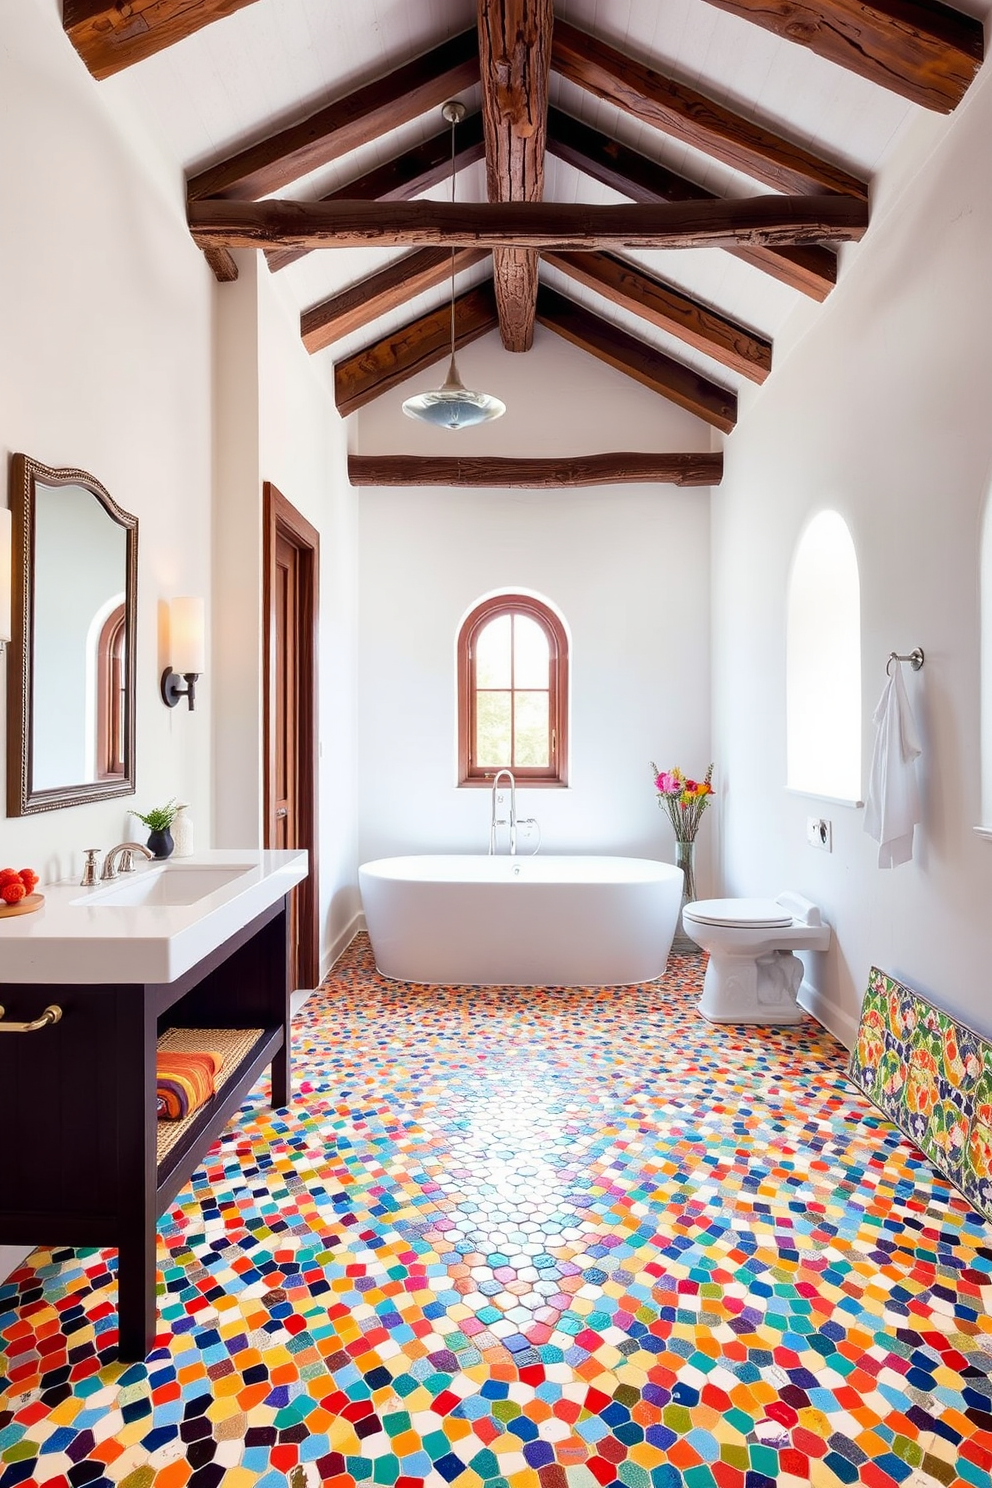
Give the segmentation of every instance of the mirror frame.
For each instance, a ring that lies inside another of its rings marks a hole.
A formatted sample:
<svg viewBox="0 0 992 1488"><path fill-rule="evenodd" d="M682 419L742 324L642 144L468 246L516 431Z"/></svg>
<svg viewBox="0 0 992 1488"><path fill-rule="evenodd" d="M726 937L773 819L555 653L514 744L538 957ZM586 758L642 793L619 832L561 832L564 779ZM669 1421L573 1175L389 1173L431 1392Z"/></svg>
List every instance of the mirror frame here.
<svg viewBox="0 0 992 1488"><path fill-rule="evenodd" d="M12 637L8 651L7 781L7 816L15 817L127 795L135 792L137 576L138 518L122 509L93 475L75 468L50 468L22 453L11 456L9 490L13 532L12 579ZM32 788L33 723L31 702L33 693L33 619L36 548L36 484L51 485L80 485L101 503L110 517L125 529L125 659L127 714L124 727L124 774L100 780L43 789Z"/></svg>

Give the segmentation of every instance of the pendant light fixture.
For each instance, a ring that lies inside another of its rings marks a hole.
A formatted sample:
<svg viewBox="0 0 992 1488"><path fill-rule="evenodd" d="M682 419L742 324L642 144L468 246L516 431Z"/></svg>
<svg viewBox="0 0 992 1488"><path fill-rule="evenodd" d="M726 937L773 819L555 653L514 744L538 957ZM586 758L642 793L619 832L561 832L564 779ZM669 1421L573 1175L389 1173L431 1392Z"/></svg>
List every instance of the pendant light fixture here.
<svg viewBox="0 0 992 1488"><path fill-rule="evenodd" d="M466 389L459 378L455 357L455 247L451 249L450 329L451 345L450 361L445 381L439 389L411 397L402 404L403 412L408 416L435 426L456 429L475 425L501 417L506 411L504 403L493 395ZM450 101L443 106L442 116L451 127L451 201L455 201L455 127L465 118L466 106L459 101Z"/></svg>

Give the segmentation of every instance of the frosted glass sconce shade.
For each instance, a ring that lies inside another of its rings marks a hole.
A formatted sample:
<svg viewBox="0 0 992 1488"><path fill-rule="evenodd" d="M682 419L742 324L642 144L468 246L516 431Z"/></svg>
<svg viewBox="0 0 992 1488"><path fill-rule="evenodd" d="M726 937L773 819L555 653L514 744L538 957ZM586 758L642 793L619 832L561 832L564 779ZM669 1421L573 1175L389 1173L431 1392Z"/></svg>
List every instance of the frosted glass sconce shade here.
<svg viewBox="0 0 992 1488"><path fill-rule="evenodd" d="M0 650L11 638L11 593L12 571L12 550L11 543L12 525L11 512L7 509L0 509Z"/></svg>
<svg viewBox="0 0 992 1488"><path fill-rule="evenodd" d="M161 684L162 697L167 706L174 707L184 695L192 712L195 705L195 682L205 669L205 600L201 597L184 596L173 598L169 603L169 639L171 662L163 674ZM185 678L186 686L180 685L180 674Z"/></svg>

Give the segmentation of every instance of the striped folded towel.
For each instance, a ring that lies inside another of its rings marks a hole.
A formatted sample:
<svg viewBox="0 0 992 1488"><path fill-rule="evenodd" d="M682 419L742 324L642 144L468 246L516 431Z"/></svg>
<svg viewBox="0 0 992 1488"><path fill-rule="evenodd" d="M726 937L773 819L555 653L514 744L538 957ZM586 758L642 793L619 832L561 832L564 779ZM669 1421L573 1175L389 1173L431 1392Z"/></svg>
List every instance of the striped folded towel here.
<svg viewBox="0 0 992 1488"><path fill-rule="evenodd" d="M160 1119L181 1120L193 1112L215 1093L215 1077L223 1068L223 1056L215 1051L161 1050L157 1054L157 1114Z"/></svg>

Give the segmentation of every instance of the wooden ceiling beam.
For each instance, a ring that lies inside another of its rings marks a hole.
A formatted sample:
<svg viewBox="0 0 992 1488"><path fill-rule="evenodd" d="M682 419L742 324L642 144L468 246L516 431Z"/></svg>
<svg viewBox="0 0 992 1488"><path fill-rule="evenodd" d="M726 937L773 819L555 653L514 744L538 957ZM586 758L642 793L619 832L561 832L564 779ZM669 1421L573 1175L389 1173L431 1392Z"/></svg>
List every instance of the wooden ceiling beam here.
<svg viewBox="0 0 992 1488"><path fill-rule="evenodd" d="M962 98L984 58L983 22L932 0L770 0L709 0L710 4L756 24L926 108L948 114Z"/></svg>
<svg viewBox="0 0 992 1488"><path fill-rule="evenodd" d="M539 202L543 199L545 145L553 18L552 0L478 0L477 17L489 202ZM532 344L538 283L538 255L532 249L500 248L493 252L494 282L502 343L508 351L526 352Z"/></svg>
<svg viewBox="0 0 992 1488"><path fill-rule="evenodd" d="M342 415L350 414L418 373L423 372L450 354L450 304L443 305L334 365L336 406ZM455 346L459 349L496 328L498 322L493 285L487 283L457 297L455 301Z"/></svg>
<svg viewBox="0 0 992 1488"><path fill-rule="evenodd" d="M324 201L345 200L410 200L451 176L451 129L446 128L428 140L399 155L323 197ZM454 167L457 172L484 158L482 112L476 112L465 119L457 128ZM268 251L267 260L270 269L275 272L302 257L308 250Z"/></svg>
<svg viewBox="0 0 992 1488"><path fill-rule="evenodd" d="M636 202L717 200L716 195L552 106L548 116L548 151L583 173ZM812 243L802 246L773 248L738 247L725 250L783 283L821 302L837 281L837 257L830 249Z"/></svg>
<svg viewBox="0 0 992 1488"><path fill-rule="evenodd" d="M399 307L419 294L447 281L452 271L452 253L444 248L425 248L406 255L334 296L303 312L301 316L301 336L308 351L314 353L369 324L380 316ZM454 272L458 273L489 256L487 250L466 248L454 251Z"/></svg>
<svg viewBox="0 0 992 1488"><path fill-rule="evenodd" d="M203 248L454 246L570 251L789 244L824 241L857 241L869 225L867 203L842 195L788 197L769 194L751 198L671 203L597 206L558 203L342 202L302 202L280 199L252 202L210 199L188 203L188 220L193 238Z"/></svg>
<svg viewBox="0 0 992 1488"><path fill-rule="evenodd" d="M730 369L758 383L763 382L771 370L772 346L770 342L637 266L612 255L600 253L551 254L542 256L547 264L606 298L620 308L643 318Z"/></svg>
<svg viewBox="0 0 992 1488"><path fill-rule="evenodd" d="M93 77L104 79L184 39L198 30L255 2L251 0L127 0L63 0L63 30Z"/></svg>
<svg viewBox="0 0 992 1488"><path fill-rule="evenodd" d="M657 349L650 346L543 284L539 289L536 314L538 322L582 349L725 433L733 432L737 415L736 395Z"/></svg>
<svg viewBox="0 0 992 1488"><path fill-rule="evenodd" d="M450 96L478 81L479 69L476 32L473 27L378 79L329 104L312 115L202 171L187 181L187 194L190 202L213 196L250 202L266 196L376 137L390 131L440 105Z"/></svg>
<svg viewBox="0 0 992 1488"><path fill-rule="evenodd" d="M786 195L818 194L827 190L867 201L867 185L854 176L754 122L735 113L698 92L676 82L560 19L555 25L552 48L552 67L557 73L601 99L615 105L643 123L661 131Z"/></svg>
<svg viewBox="0 0 992 1488"><path fill-rule="evenodd" d="M648 453L625 451L560 458L466 457L423 457L404 455L349 455L348 476L353 486L448 486L452 487L557 489L625 483L664 483L687 487L719 485L723 470L723 453Z"/></svg>

